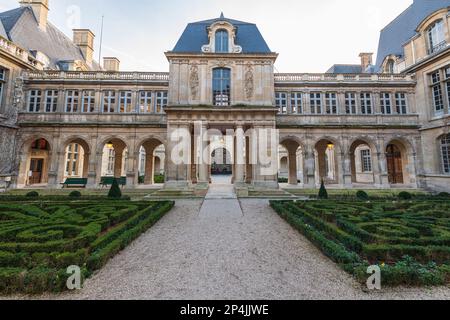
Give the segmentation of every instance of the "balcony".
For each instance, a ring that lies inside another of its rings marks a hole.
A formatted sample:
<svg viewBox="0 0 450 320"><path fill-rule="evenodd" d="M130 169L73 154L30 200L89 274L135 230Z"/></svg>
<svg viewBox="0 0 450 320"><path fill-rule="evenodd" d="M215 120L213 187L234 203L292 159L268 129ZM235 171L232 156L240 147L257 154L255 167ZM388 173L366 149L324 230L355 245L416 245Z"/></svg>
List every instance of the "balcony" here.
<svg viewBox="0 0 450 320"><path fill-rule="evenodd" d="M108 72L104 71L92 72L64 71L27 71L23 73L24 80L39 81L53 81L57 82L62 81L122 81L132 82L134 81L145 82L160 82L168 84L169 78L169 73L159 72Z"/></svg>
<svg viewBox="0 0 450 320"><path fill-rule="evenodd" d="M299 73L278 73L274 75L276 84L285 84L294 83L298 84L305 83L360 83L362 82L367 83L402 82L414 82L412 75L392 74L323 74L317 74L309 73L305 74Z"/></svg>
<svg viewBox="0 0 450 320"><path fill-rule="evenodd" d="M1 51L10 55L28 65L32 67L33 68L39 69L43 69L43 67L42 63L37 60L31 55L28 52L28 51L16 45L12 42L5 38L1 36L0 37L0 51Z"/></svg>
<svg viewBox="0 0 450 320"><path fill-rule="evenodd" d="M428 49L428 55L431 55L439 52L447 48L448 44L447 45L447 40L446 42L445 40L440 43Z"/></svg>

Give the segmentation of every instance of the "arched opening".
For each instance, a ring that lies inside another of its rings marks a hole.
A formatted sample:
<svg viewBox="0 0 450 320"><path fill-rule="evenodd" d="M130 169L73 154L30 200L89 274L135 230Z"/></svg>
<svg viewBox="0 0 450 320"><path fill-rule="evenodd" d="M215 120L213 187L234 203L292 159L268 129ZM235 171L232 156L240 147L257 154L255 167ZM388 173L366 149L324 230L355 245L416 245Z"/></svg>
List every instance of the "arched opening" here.
<svg viewBox="0 0 450 320"><path fill-rule="evenodd" d="M282 141L279 150L280 167L279 172L279 178L288 178L288 183L291 185L296 185L303 182L303 163L304 159L302 146L296 141L292 139L287 139Z"/></svg>
<svg viewBox="0 0 450 320"><path fill-rule="evenodd" d="M386 155L387 167L389 183L394 185L397 184L405 184L409 178L407 170L408 166L408 161L407 150L403 143L399 141L395 140L387 145L386 151Z"/></svg>
<svg viewBox="0 0 450 320"><path fill-rule="evenodd" d="M232 154L224 147L219 147L214 149L211 153L211 182L214 184L232 184L233 167Z"/></svg>
<svg viewBox="0 0 450 320"><path fill-rule="evenodd" d="M139 183L142 185L148 185L159 184L164 183L165 179L165 146L161 141L157 139L152 138L143 142L139 149L138 159L139 167L138 171L139 173Z"/></svg>
<svg viewBox="0 0 450 320"><path fill-rule="evenodd" d="M337 147L335 143L329 140L324 139L319 141L315 146L316 170L316 181L320 184L322 180L327 184L339 184L337 153Z"/></svg>
<svg viewBox="0 0 450 320"><path fill-rule="evenodd" d="M62 176L63 178L61 182L64 182L68 178L88 178L89 166L90 149L88 144L84 140L80 139L73 139L68 142L65 147L64 152L64 163Z"/></svg>
<svg viewBox="0 0 450 320"><path fill-rule="evenodd" d="M118 139L112 139L103 144L102 154L101 171L101 175L102 179L110 177L121 178L126 178L127 166L128 153L128 149L126 145L122 140Z"/></svg>
<svg viewBox="0 0 450 320"><path fill-rule="evenodd" d="M229 51L229 35L227 30L221 29L215 32L215 53L228 53Z"/></svg>
<svg viewBox="0 0 450 320"><path fill-rule="evenodd" d="M376 182L375 181L373 159L374 154L373 150L370 145L366 142L362 140L356 140L352 145L350 149L351 168L352 178L352 183L372 184Z"/></svg>
<svg viewBox="0 0 450 320"><path fill-rule="evenodd" d="M46 139L40 138L32 142L28 150L29 154L27 161L27 175L25 184L32 186L47 184L48 182L48 175L50 164L50 144Z"/></svg>

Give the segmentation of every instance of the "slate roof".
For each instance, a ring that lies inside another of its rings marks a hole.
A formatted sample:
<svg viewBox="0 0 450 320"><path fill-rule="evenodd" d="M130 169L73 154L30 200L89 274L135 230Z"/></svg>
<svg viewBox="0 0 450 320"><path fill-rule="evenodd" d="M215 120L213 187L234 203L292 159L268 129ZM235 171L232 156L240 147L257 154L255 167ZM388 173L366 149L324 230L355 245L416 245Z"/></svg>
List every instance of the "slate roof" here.
<svg viewBox="0 0 450 320"><path fill-rule="evenodd" d="M45 31L38 27L38 23L31 8L29 7L22 7L0 13L0 19L6 32L8 39L17 45L31 52L35 51L39 51L43 53L49 58L50 62L49 68L54 69L59 69L58 63L62 61L84 60L81 50L74 44L70 38L49 22ZM98 64L94 63L92 67L93 70L99 70Z"/></svg>
<svg viewBox="0 0 450 320"><path fill-rule="evenodd" d="M416 34L416 30L419 24L431 14L440 9L450 6L450 0L414 0L413 4L409 7L394 20L381 31L376 64L376 71L380 71L382 63L387 56L393 54L397 56L403 56L404 53L402 45L410 39Z"/></svg>
<svg viewBox="0 0 450 320"><path fill-rule="evenodd" d="M3 38L8 38L6 31L1 20L0 21L0 36L5 37Z"/></svg>
<svg viewBox="0 0 450 320"><path fill-rule="evenodd" d="M189 23L183 33L172 52L177 53L202 53L201 49L203 45L207 45L209 42L207 28L212 24L218 21L226 21L232 24L237 28L236 39L236 44L242 47L244 53L271 53L271 51L256 25L254 24L231 19L225 18L222 14L220 18L190 23Z"/></svg>
<svg viewBox="0 0 450 320"><path fill-rule="evenodd" d="M335 64L327 71L326 72L326 73L333 74L359 74L363 72L362 69L361 65L357 65L339 64Z"/></svg>

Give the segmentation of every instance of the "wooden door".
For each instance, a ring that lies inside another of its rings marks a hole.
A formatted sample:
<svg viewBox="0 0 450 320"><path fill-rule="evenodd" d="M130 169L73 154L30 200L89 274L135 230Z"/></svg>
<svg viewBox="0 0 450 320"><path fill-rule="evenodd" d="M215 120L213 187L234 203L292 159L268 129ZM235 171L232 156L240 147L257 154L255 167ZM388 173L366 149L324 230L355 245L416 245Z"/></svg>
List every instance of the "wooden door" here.
<svg viewBox="0 0 450 320"><path fill-rule="evenodd" d="M36 184L40 184L42 181L42 173L43 169L44 159L31 159L30 166L30 171L29 184L31 185Z"/></svg>
<svg viewBox="0 0 450 320"><path fill-rule="evenodd" d="M387 155L386 153L389 182L391 184L404 184L403 169L402 155L400 149L396 146L391 144L387 148Z"/></svg>

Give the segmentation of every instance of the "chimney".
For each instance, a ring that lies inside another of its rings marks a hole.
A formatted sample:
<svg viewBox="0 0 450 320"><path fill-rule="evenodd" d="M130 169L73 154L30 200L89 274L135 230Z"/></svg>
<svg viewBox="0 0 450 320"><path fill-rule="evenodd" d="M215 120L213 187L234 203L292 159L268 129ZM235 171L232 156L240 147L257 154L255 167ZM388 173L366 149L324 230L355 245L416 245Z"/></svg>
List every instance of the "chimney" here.
<svg viewBox="0 0 450 320"><path fill-rule="evenodd" d="M361 58L361 64L362 72L364 73L373 63L372 56L373 58L373 53L360 53L359 57Z"/></svg>
<svg viewBox="0 0 450 320"><path fill-rule="evenodd" d="M88 29L74 29L73 32L73 40L74 44L78 46L81 50L84 57L87 65L92 66L93 61L94 49L94 40L95 36L93 32Z"/></svg>
<svg viewBox="0 0 450 320"><path fill-rule="evenodd" d="M49 8L48 4L49 0L20 0L19 2L22 8L23 7L31 7L36 18L38 22L40 28L45 31L47 26Z"/></svg>
<svg viewBox="0 0 450 320"><path fill-rule="evenodd" d="M114 57L104 57L103 61L104 61L103 65L103 69L106 71L111 72L119 72L120 68L120 61L118 58Z"/></svg>

